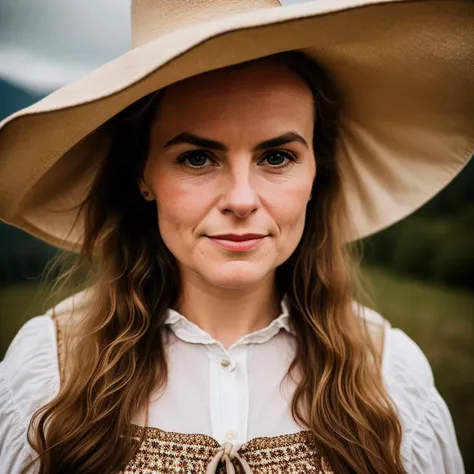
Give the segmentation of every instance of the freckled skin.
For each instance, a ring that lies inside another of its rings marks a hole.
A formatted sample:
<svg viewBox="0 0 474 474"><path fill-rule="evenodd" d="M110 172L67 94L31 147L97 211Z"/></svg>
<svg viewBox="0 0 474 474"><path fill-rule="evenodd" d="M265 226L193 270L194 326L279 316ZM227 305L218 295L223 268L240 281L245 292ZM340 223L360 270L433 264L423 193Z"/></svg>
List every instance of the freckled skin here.
<svg viewBox="0 0 474 474"><path fill-rule="evenodd" d="M289 258L299 243L304 227L306 208L316 171L316 164L312 145L314 121L312 92L299 77L283 66L262 61L242 68L213 71L175 84L165 92L152 128L149 155L139 190L148 191L157 204L159 228L165 243L177 259L183 276L199 280L200 287L240 288L257 285L274 278L275 269ZM232 252L218 247L204 235L253 233L270 234L257 248L248 252ZM229 152L206 149L189 144L180 144L165 148L167 142L184 131L225 144ZM309 146L295 141L274 149L251 152L258 143L291 131L299 133ZM180 164L176 162L178 157L193 150L201 150L197 155L209 158L189 159ZM299 161L293 164L290 159L274 155L277 150L290 150ZM288 162L289 166L278 170L277 166ZM197 173L189 168L200 165Z"/></svg>

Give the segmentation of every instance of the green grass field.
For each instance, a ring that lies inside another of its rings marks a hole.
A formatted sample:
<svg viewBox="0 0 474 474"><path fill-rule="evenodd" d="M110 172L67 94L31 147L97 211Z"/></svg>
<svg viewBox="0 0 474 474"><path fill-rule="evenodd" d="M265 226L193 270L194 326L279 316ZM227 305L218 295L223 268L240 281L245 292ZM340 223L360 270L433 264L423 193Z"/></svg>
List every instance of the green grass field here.
<svg viewBox="0 0 474 474"><path fill-rule="evenodd" d="M466 473L474 473L474 457L472 449L474 445L474 346L473 342L474 314L474 296L466 292L397 277L383 270L371 268L364 271L371 284L375 309L391 322L392 326L401 328L413 339L417 342L426 355L431 364L438 389L446 401L453 417L466 468ZM42 312L44 308L44 298L38 291L38 287L36 283L0 288L0 358L2 358L7 347L19 327L31 317Z"/></svg>

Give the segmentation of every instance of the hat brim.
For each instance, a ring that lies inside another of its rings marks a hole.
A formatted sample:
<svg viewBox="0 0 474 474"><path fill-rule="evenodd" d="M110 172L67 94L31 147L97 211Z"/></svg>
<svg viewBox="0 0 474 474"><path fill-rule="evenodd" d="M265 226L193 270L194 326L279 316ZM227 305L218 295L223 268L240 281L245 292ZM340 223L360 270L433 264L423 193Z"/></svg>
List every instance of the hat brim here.
<svg viewBox="0 0 474 474"><path fill-rule="evenodd" d="M313 2L238 15L172 33L132 50L81 79L58 90L37 103L9 117L0 124L0 219L25 230L56 246L77 251L84 237L81 216L77 216L77 205L83 200L108 147L107 121L117 113L146 94L193 75L287 50L299 50L314 58L329 72L341 93L344 104L337 158L341 167L346 200L356 227L355 239L375 233L412 213L448 184L474 153L474 48L472 40L474 4L468 1L388 1L321 0Z"/></svg>

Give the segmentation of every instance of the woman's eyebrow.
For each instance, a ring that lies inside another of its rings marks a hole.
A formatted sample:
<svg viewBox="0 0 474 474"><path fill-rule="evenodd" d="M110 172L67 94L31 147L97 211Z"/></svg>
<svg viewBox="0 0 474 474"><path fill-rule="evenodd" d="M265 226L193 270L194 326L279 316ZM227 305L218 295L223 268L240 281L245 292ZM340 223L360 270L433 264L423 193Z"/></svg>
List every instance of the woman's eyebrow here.
<svg viewBox="0 0 474 474"><path fill-rule="evenodd" d="M228 152L228 147L220 142L202 137L196 135L188 132L184 132L179 134L165 144L165 148L175 145L185 143L207 148ZM309 148L307 143L301 135L293 131L292 132L288 132L274 138L261 142L253 148L253 151L258 151L279 146L296 141L301 143Z"/></svg>

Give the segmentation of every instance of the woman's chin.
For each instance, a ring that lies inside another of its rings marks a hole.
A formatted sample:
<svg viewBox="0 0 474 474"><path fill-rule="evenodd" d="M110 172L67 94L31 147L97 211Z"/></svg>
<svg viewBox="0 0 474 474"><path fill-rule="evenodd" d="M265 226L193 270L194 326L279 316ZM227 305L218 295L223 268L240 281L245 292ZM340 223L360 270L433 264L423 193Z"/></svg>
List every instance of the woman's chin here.
<svg viewBox="0 0 474 474"><path fill-rule="evenodd" d="M231 262L233 263L222 264L217 266L202 273L202 276L212 284L219 287L232 289L243 288L251 285L253 286L262 281L268 272L264 270L260 265L256 268L255 264L250 264L246 262Z"/></svg>

